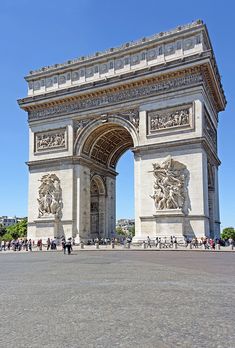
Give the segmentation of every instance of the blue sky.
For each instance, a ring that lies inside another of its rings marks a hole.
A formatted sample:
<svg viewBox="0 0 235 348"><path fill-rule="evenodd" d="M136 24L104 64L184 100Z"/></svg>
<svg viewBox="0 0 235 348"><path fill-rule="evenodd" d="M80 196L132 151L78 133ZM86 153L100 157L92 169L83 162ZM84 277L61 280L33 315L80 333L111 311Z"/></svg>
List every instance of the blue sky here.
<svg viewBox="0 0 235 348"><path fill-rule="evenodd" d="M46 0L35 1L29 0L0 0L0 49L1 107L0 112L1 126L0 149L1 153L0 176L0 215L27 215L27 194L28 176L26 162L28 158L28 136L27 117L26 113L19 109L16 99L26 96L26 84L23 77L31 70L56 63L60 63L79 56L86 55L133 40L159 32L164 31L200 18L207 24L214 49L228 103L226 111L220 114L218 137L219 156L222 162L219 173L221 218L222 227L231 225L235 227L235 193L234 176L235 168L234 153L235 125L234 102L235 98L234 77L235 68L234 21L235 6L232 1L188 1L118 0L114 1L110 0ZM119 176L117 180L117 217L134 217L133 190L133 162L132 155L129 151L119 162L118 167Z"/></svg>

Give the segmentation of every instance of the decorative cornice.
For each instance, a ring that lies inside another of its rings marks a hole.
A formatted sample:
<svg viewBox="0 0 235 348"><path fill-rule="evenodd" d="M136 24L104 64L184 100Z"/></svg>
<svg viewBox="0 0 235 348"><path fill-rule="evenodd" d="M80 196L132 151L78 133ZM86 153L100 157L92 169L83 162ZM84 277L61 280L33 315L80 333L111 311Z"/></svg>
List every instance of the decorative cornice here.
<svg viewBox="0 0 235 348"><path fill-rule="evenodd" d="M205 83L206 90L210 93L210 97L217 111L220 111L224 109L226 101L221 94L215 82L213 84L214 78L210 71L212 66L208 63L204 62L203 64L190 67L175 71L169 71L161 74L149 76L142 76L142 80L137 76L122 83L119 81L115 85L107 83L106 88L99 88L94 86L87 90L81 91L70 95L70 93L64 94L62 98L53 92L52 94L53 100L48 99L48 95L43 99L41 95L36 97L31 97L19 100L19 105L29 113L29 122L31 121L52 118L82 111L96 109L102 107L108 106L122 102L127 102L136 99L138 100L144 98L167 92L172 90L194 85Z"/></svg>
<svg viewBox="0 0 235 348"><path fill-rule="evenodd" d="M214 149L208 139L204 137L196 137L198 138L187 139L161 143L157 144L153 144L138 146L131 149L137 156L142 152L151 151L166 151L166 148L179 147L191 146L192 144L195 149L195 145L202 146L205 150L209 157L212 164L219 166L221 163ZM30 170L33 169L45 168L46 166L50 167L57 167L61 165L72 165L81 164L85 165L94 170L99 170L100 173L106 173L108 168L104 165L95 162L87 156L65 156L63 157L46 159L26 162ZM109 167L108 172L111 176L116 176L117 172L113 169Z"/></svg>
<svg viewBox="0 0 235 348"><path fill-rule="evenodd" d="M46 159L34 161L30 161L26 162L26 164L29 168L29 170L32 170L36 169L36 170L48 167L50 170L56 168L60 167L62 165L69 165L67 166L80 165L78 164L84 165L90 168L90 169L99 173L102 175L108 175L112 177L118 175L118 174L115 170L111 168L107 168L107 167L99 163L95 163L94 161L87 157L75 156L65 156L63 157Z"/></svg>
<svg viewBox="0 0 235 348"><path fill-rule="evenodd" d="M122 84L134 81L152 78L153 76L160 75L164 76L172 71L177 69L181 71L188 68L192 65L201 65L207 61L208 62L211 56L210 52L206 51L199 54L190 55L189 57L184 57L183 60L179 57L178 59L172 61L166 62L162 62L162 64L155 66L145 67L144 69L131 71L123 75L108 76L103 80L91 82L78 86L69 86L66 88L56 90L48 91L47 93L37 94L23 98L18 100L19 106L26 110L31 105L36 105L40 103L49 103L53 100L55 102L60 99L66 99L68 102L70 98L71 100L79 94L88 94L92 92L97 89L107 88L114 84Z"/></svg>
<svg viewBox="0 0 235 348"><path fill-rule="evenodd" d="M167 148L177 147L181 147L185 148L187 146L191 146L192 144L195 149L195 145L202 146L209 155L214 165L219 166L221 163L216 153L215 149L211 144L206 137L197 137L195 138L178 140L176 141L164 142L156 144L153 144L138 146L132 149L133 153L137 155L137 156L142 153L140 152L145 152L156 151L165 152Z"/></svg>
<svg viewBox="0 0 235 348"><path fill-rule="evenodd" d="M155 78L148 79L104 90L86 95L81 95L69 102L64 100L56 103L52 106L47 104L39 107L31 106L29 112L29 121L40 119L38 120L60 116L66 113L66 115L82 111L111 105L135 100L153 96L173 90L189 86L200 84L203 82L203 78L199 68L192 68L180 72L169 74Z"/></svg>

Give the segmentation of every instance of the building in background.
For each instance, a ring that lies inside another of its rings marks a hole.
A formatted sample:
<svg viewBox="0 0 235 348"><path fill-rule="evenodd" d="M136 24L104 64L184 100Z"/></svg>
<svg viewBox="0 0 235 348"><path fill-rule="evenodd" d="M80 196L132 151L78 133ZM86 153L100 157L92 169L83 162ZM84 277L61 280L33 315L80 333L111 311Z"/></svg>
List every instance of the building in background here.
<svg viewBox="0 0 235 348"><path fill-rule="evenodd" d="M122 232L126 234L128 234L135 226L135 220L133 219L119 219L118 221L117 219L116 226L116 231L119 228L121 228Z"/></svg>
<svg viewBox="0 0 235 348"><path fill-rule="evenodd" d="M3 227L8 227L13 225L23 220L24 218L17 217L1 216L0 219L0 225Z"/></svg>

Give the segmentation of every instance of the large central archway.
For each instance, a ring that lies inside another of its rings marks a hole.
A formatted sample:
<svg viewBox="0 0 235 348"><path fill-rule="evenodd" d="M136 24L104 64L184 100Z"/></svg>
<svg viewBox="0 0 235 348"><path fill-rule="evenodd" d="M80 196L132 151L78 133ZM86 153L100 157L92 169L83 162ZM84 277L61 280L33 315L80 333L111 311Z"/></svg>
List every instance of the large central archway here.
<svg viewBox="0 0 235 348"><path fill-rule="evenodd" d="M139 142L137 119L133 120L133 110L127 113L128 119L123 118L123 113L119 112L121 116L113 114L109 115L104 115L85 126L79 127L77 133L75 143L75 153L79 156L91 160L96 163L111 169L115 169L118 160L125 151L133 147L138 146ZM132 122L129 120L132 115Z"/></svg>
<svg viewBox="0 0 235 348"><path fill-rule="evenodd" d="M109 168L115 169L118 160L125 151L133 146L133 142L132 138L130 134L126 129L121 126L113 124L106 124L99 127L88 136L83 146L82 154L88 156L92 160Z"/></svg>
<svg viewBox="0 0 235 348"><path fill-rule="evenodd" d="M86 178L86 190L80 190L78 195L82 196L87 203L84 207L84 212L81 214L81 203L79 206L81 219L82 231L79 236L84 240L98 238L111 237L115 234L116 216L116 165L121 156L129 149L134 148L138 141L138 132L131 122L124 120L117 116L113 115L96 121L79 131L75 144L75 150L77 154L82 160L83 164L83 168L87 168L82 172ZM87 176L89 171L89 181ZM83 217L85 214L85 220ZM78 229L81 231L81 227Z"/></svg>

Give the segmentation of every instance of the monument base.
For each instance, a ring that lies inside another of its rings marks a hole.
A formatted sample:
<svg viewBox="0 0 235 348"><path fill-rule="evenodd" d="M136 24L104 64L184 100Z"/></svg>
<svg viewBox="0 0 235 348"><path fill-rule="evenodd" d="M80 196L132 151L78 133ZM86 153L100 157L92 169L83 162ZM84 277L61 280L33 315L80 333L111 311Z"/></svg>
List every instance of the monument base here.
<svg viewBox="0 0 235 348"><path fill-rule="evenodd" d="M162 237L167 238L168 241L172 236L177 237L177 240L180 241L184 240L184 220L185 216L181 210L179 209L168 209L170 210L165 210L157 211L157 215L154 215L156 223L156 237Z"/></svg>
<svg viewBox="0 0 235 348"><path fill-rule="evenodd" d="M59 220L54 217L42 217L35 220L35 228L36 226L35 233L35 238L38 239L47 240L48 238L52 239L60 237L58 236L59 224Z"/></svg>
<svg viewBox="0 0 235 348"><path fill-rule="evenodd" d="M142 217L142 231L144 231L141 236L137 235L133 238L133 243L140 243L144 241L149 236L151 240L155 240L156 237L161 238L162 241L170 242L171 237L176 237L179 243L184 243L185 227L185 215L181 209L168 209L166 210L157 210L155 214L151 216L147 217Z"/></svg>

